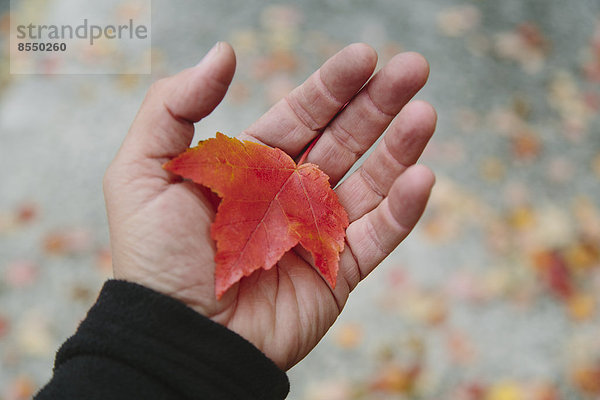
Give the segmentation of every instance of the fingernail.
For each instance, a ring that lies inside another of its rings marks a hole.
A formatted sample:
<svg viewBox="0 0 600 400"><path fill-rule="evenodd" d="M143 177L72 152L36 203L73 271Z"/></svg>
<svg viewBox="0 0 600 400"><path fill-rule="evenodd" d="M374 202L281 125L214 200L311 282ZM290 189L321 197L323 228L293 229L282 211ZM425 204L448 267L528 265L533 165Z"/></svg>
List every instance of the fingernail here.
<svg viewBox="0 0 600 400"><path fill-rule="evenodd" d="M200 64L213 58L217 55L220 50L221 46L221 42L220 41L215 44L203 58L199 63Z"/></svg>

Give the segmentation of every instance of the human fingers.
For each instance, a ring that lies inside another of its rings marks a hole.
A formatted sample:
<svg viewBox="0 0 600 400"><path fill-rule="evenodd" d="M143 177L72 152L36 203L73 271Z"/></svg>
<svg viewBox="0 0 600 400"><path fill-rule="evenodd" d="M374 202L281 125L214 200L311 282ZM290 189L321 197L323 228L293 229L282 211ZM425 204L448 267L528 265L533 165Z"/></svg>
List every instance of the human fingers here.
<svg viewBox="0 0 600 400"><path fill-rule="evenodd" d="M219 43L209 52L197 66L185 70L176 75L161 80L152 85L117 155L106 171L103 182L104 191L109 219L117 220L133 213L145 204L171 182L173 176L161 167L164 162L188 148L194 132L193 123L210 113L223 97L232 78L235 68L235 56L230 46L225 43Z"/></svg>
<svg viewBox="0 0 600 400"><path fill-rule="evenodd" d="M428 62L419 54L410 52L398 54L379 71L360 92L327 127L311 151L308 155L307 162L315 163L326 173L330 176L330 182L333 186L342 178L351 167L372 145L383 132L402 108L421 88L426 82L429 71Z"/></svg>
<svg viewBox="0 0 600 400"><path fill-rule="evenodd" d="M374 209L349 225L347 232L347 239L348 247L342 252L340 262L340 272L347 282L350 290L372 271L383 259L389 255L414 227L424 210L435 180L433 173L426 166L416 165L407 169L403 174L398 177L390 189L387 197Z"/></svg>
<svg viewBox="0 0 600 400"><path fill-rule="evenodd" d="M359 218L376 207L387 195L390 188L398 176L417 161L434 131L437 118L435 110L430 104L423 101L415 101L409 103L403 108L373 152L369 156L362 165L336 188L337 195L348 214L351 222Z"/></svg>
<svg viewBox="0 0 600 400"><path fill-rule="evenodd" d="M230 45L219 41L207 54L199 64L170 77L159 80L151 86L123 144L118 157L128 161L151 159L167 160L182 152L188 148L193 137L195 123L210 113L222 100L233 77L236 63L234 52Z"/></svg>
<svg viewBox="0 0 600 400"><path fill-rule="evenodd" d="M254 139L273 147L279 147L294 158L321 131L342 108L360 89L373 73L377 60L377 53L369 46L362 43L356 43L346 47L326 61L321 68L312 74L305 82L276 104L259 119L240 135L240 139Z"/></svg>

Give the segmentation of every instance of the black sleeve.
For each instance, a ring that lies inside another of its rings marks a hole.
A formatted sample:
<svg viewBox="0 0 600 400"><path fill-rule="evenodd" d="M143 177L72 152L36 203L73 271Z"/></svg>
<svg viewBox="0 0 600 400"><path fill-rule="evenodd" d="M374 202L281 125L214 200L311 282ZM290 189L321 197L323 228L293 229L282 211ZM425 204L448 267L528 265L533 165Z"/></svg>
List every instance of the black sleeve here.
<svg viewBox="0 0 600 400"><path fill-rule="evenodd" d="M176 300L134 283L112 280L106 282L95 304L90 310L75 334L65 342L57 353L53 378L34 398L38 400L59 399L207 399L284 399L289 391L289 382L285 373L253 345L235 333L208 319Z"/></svg>

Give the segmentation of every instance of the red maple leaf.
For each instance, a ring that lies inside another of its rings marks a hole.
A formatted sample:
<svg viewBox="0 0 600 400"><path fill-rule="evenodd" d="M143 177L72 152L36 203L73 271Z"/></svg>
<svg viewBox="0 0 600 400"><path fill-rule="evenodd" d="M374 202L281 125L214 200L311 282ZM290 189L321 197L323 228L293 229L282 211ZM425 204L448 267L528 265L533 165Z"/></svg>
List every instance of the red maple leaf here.
<svg viewBox="0 0 600 400"><path fill-rule="evenodd" d="M282 150L251 142L228 137L217 131L216 137L200 142L199 146L189 149L164 165L165 169L214 190L222 200L211 228L211 236L217 245L215 279L216 297L220 298L236 282L260 268L267 270L274 266L283 254L299 243L312 254L316 267L331 286L335 288L339 257L344 245L345 230L349 223L347 214L329 184L328 176L315 165L308 163L298 165Z"/></svg>

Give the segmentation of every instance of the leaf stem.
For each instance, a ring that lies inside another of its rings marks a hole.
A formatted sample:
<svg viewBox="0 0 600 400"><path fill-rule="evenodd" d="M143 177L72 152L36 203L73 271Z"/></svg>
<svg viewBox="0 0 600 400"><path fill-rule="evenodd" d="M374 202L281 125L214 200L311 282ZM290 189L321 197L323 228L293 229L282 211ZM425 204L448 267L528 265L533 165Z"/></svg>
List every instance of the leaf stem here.
<svg viewBox="0 0 600 400"><path fill-rule="evenodd" d="M312 141L308 147L302 155L300 159L297 164L298 166L302 164L306 159L309 153L312 149L320 137L322 133L321 133L315 137Z"/></svg>

